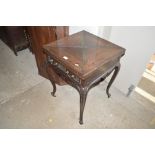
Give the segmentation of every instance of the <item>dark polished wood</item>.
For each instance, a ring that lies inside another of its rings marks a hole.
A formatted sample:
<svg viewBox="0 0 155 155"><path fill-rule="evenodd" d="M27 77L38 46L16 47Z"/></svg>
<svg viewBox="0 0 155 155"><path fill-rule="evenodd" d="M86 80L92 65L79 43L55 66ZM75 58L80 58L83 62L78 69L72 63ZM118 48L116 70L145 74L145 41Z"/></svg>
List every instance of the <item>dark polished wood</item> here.
<svg viewBox="0 0 155 155"><path fill-rule="evenodd" d="M53 87L53 91L51 92L51 94L53 97L56 97L55 94L56 93L56 83L55 83L54 78L51 79L51 78L48 79L49 79ZM48 75L50 75L50 70L52 69L49 67L49 63L47 64L46 70ZM50 77L50 76L49 76Z"/></svg>
<svg viewBox="0 0 155 155"><path fill-rule="evenodd" d="M106 78L110 74L114 71L113 75L107 87L106 92L109 98L110 96L109 90L117 75L119 71L120 67L120 58L125 54L125 49L108 41L98 37L92 34L85 31L81 31L68 37L58 40L44 46L44 51L47 56L47 71L49 74L49 70L52 70L67 83L73 87L79 92L80 96L80 114L79 123L83 125L83 114L86 101L87 95L90 89L96 86ZM51 82L53 86L53 91L52 95L54 95L56 91L56 81L51 78Z"/></svg>
<svg viewBox="0 0 155 155"><path fill-rule="evenodd" d="M16 56L17 56L17 52L24 49L28 47L28 42L26 36L26 28L23 26L1 26L0 29L0 37L2 40L4 42L13 50Z"/></svg>
<svg viewBox="0 0 155 155"><path fill-rule="evenodd" d="M119 63L115 66L113 75L109 83L108 84L106 91L108 98L110 98L111 94L110 95L109 90L117 75L120 69L120 63Z"/></svg>
<svg viewBox="0 0 155 155"><path fill-rule="evenodd" d="M67 84L51 69L49 72L51 73L47 74L46 65L46 56L43 52L43 45L57 40L69 35L68 28L70 27L64 26L30 26L28 27L27 28L27 36L29 41L30 49L35 56L37 64L39 74L44 77L48 79L50 79L52 78L57 84L62 85Z"/></svg>

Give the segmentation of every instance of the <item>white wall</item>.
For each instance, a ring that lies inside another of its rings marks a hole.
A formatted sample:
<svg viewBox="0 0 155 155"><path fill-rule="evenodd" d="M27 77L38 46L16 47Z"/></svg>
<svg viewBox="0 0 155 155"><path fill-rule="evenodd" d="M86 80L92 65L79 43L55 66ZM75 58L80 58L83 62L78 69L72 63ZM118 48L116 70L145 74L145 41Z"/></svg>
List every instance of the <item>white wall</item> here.
<svg viewBox="0 0 155 155"><path fill-rule="evenodd" d="M111 30L111 27L109 26L70 26L69 29L69 33L70 35L77 32L84 30L85 30L98 36L106 39L109 39L110 34Z"/></svg>
<svg viewBox="0 0 155 155"><path fill-rule="evenodd" d="M132 84L136 86L140 80L141 77L151 56L155 51L155 27L142 27L140 26L136 27L132 26L128 27L120 27L112 26L114 27L108 26L98 26L94 27L82 26L79 27L75 26L70 26L69 32L72 34L82 30L90 31L89 32L111 41L125 48L126 48L126 52L125 56L121 59L121 69L114 83L114 85L124 93L126 94L127 93L130 86ZM107 80L111 79L109 77Z"/></svg>
<svg viewBox="0 0 155 155"><path fill-rule="evenodd" d="M116 87L126 94L130 85L132 84L136 86L138 83L146 67L147 62L148 63L151 56L155 51L155 27L143 27L137 26L139 27L113 27L111 28L110 41L111 41L125 48L126 48L126 53L124 57L122 58L121 63L121 69L119 74L114 84Z"/></svg>
<svg viewBox="0 0 155 155"><path fill-rule="evenodd" d="M96 35L98 34L98 27L88 26L90 27L86 26L70 26L69 29L69 34L72 34L80 31L85 30Z"/></svg>

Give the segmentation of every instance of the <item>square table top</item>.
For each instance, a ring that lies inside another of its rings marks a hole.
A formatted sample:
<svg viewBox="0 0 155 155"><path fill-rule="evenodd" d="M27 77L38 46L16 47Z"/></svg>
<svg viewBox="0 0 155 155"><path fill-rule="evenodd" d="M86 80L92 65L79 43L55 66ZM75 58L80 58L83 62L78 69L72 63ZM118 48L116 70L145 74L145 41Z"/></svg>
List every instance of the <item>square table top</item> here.
<svg viewBox="0 0 155 155"><path fill-rule="evenodd" d="M65 66L68 67L74 71L78 75L82 77L84 77L94 72L95 70L114 59L119 58L124 55L125 51L125 49L104 39L101 38L86 31L81 31L79 32L71 35L56 41L50 43L43 46L44 50L50 55Z"/></svg>

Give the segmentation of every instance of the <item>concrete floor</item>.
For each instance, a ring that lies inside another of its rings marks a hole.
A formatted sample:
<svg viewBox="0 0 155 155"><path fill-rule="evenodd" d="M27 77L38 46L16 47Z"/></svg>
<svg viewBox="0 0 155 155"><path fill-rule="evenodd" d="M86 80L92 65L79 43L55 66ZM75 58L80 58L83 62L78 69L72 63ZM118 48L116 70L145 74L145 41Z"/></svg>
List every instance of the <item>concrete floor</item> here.
<svg viewBox="0 0 155 155"><path fill-rule="evenodd" d="M21 51L17 57L14 54L1 40L0 43L0 128L155 128L155 105L147 100L142 98L135 93L129 98L125 97L120 91L113 87L111 89L112 98L108 99L105 90L107 83L105 82L96 87L89 92L86 104L84 115L84 125L79 125L78 121L79 113L79 95L76 90L69 86L57 86L56 97L52 97L50 94L52 87L49 81L43 78L38 75L34 56L30 53L28 49Z"/></svg>

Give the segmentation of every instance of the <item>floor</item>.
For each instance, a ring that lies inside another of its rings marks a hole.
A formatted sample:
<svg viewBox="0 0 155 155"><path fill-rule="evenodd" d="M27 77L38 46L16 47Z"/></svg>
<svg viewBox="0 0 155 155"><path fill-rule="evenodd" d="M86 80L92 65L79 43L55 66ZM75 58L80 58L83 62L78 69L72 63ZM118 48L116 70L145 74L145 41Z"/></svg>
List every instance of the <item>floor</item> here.
<svg viewBox="0 0 155 155"><path fill-rule="evenodd" d="M146 69L142 76L142 77L135 90L136 92L140 94L144 97L151 101L155 104L155 73L150 70Z"/></svg>
<svg viewBox="0 0 155 155"><path fill-rule="evenodd" d="M145 71L138 85L138 87L144 90L148 93L153 96L155 96L155 77L146 72Z"/></svg>
<svg viewBox="0 0 155 155"><path fill-rule="evenodd" d="M149 100L155 104L155 55L154 53L151 57L151 58L149 62L146 66L146 68L136 88L135 89L136 92L145 98Z"/></svg>
<svg viewBox="0 0 155 155"><path fill-rule="evenodd" d="M89 92L85 109L84 116L84 124L80 126L78 122L79 112L79 96L76 90L69 86L57 86L56 97L52 97L50 94L52 87L49 81L45 79L38 75L37 69L34 56L30 53L28 49L21 51L17 57L14 54L0 39L0 128L52 128L78 128L82 129L87 128L155 128L155 104L135 93L131 97L127 97L114 87L111 88L112 97L109 100L106 95L105 90L107 83L105 82L96 87Z"/></svg>

